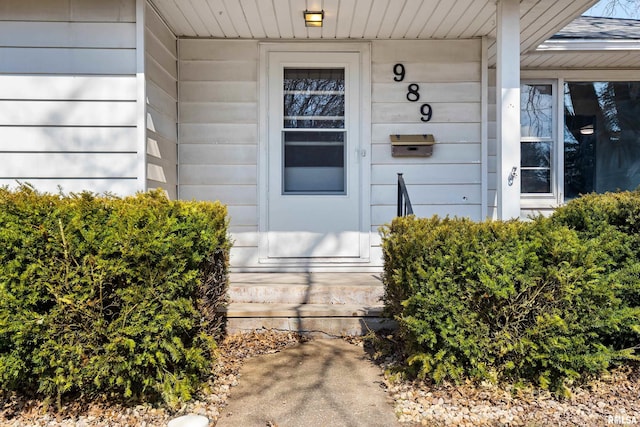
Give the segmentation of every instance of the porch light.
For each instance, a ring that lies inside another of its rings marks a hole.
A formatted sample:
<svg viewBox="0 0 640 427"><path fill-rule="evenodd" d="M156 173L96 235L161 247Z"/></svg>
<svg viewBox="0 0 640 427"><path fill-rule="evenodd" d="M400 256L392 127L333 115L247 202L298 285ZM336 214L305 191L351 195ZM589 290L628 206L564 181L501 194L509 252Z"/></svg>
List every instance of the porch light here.
<svg viewBox="0 0 640 427"><path fill-rule="evenodd" d="M304 14L305 24L306 27L322 27L324 15L324 11L310 11L306 10L302 13Z"/></svg>

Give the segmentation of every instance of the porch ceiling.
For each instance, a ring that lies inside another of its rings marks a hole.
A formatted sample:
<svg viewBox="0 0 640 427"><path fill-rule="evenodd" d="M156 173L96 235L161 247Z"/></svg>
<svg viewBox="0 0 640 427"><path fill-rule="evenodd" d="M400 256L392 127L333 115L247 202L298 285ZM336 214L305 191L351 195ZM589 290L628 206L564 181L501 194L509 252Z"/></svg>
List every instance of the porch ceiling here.
<svg viewBox="0 0 640 427"><path fill-rule="evenodd" d="M321 40L428 39L449 39L472 38L484 36L495 37L496 27L496 0L296 0L149 0L161 14L175 34L180 37L190 37L279 40L303 39ZM521 0L520 8L522 29L521 48L523 52L530 50L548 38L577 16L594 4L598 0ZM325 11L324 27L319 28L305 28L303 14L304 9ZM490 51L490 60L495 49Z"/></svg>

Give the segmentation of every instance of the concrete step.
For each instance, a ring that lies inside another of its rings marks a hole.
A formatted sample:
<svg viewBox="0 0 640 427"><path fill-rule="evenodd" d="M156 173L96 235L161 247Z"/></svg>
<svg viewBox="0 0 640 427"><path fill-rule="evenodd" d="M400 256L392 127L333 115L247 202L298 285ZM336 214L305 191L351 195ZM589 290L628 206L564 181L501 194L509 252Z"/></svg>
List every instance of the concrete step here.
<svg viewBox="0 0 640 427"><path fill-rule="evenodd" d="M382 286L352 285L312 285L281 284L279 285L231 285L229 291L230 300L234 302L251 303L279 303L302 304L356 304L373 305L380 304L384 291Z"/></svg>
<svg viewBox="0 0 640 427"><path fill-rule="evenodd" d="M339 305L323 304L295 304L273 303L230 303L227 308L223 310L227 315L228 318L247 318L270 317L377 317L381 315L383 310L383 306L369 306L338 304Z"/></svg>
<svg viewBox="0 0 640 427"><path fill-rule="evenodd" d="M394 323L382 317L383 305L381 301L384 290L379 275L367 273L236 273L231 275L229 294L231 302L224 311L227 321L226 327L229 333L262 329L271 329L295 331L309 335L326 336L361 335L374 330L393 327Z"/></svg>
<svg viewBox="0 0 640 427"><path fill-rule="evenodd" d="M231 333L267 329L273 329L287 331L294 331L304 334L319 337L353 336L366 334L372 331L376 331L395 327L395 321L381 317L383 307L340 304L336 305L318 304L246 303L231 303L225 310L227 322L226 324L227 332Z"/></svg>
<svg viewBox="0 0 640 427"><path fill-rule="evenodd" d="M315 304L351 304L374 305L381 304L381 299L384 291L380 276L368 273L243 273L231 275L229 295L232 302L252 302L261 303L266 302L300 304L304 303Z"/></svg>

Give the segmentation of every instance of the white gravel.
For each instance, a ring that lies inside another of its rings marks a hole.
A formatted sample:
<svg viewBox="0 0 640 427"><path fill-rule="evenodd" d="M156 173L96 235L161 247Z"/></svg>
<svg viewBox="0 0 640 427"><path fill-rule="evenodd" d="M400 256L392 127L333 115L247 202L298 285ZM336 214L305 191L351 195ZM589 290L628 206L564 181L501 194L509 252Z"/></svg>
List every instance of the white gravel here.
<svg viewBox="0 0 640 427"><path fill-rule="evenodd" d="M617 369L610 375L579 388L573 389L570 398L558 399L548 392L534 391L515 391L508 387L491 385L474 386L469 384L461 386L446 385L435 386L422 382L387 382L389 392L395 402L395 409L400 421L409 425L443 426L573 426L640 425L640 373L637 367L633 369Z"/></svg>

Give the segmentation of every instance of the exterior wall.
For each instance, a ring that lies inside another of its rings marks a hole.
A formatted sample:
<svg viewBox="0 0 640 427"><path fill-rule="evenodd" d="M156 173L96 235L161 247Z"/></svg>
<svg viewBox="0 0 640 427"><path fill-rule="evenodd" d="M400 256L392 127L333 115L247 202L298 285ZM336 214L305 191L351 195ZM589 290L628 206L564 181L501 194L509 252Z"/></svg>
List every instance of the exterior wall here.
<svg viewBox="0 0 640 427"><path fill-rule="evenodd" d="M230 230L235 240L231 255L233 265L256 263L258 255L257 163L258 147L258 41L198 39L180 39L179 44L179 71L180 75L179 92L179 197L183 199L218 200L227 204L231 220Z"/></svg>
<svg viewBox="0 0 640 427"><path fill-rule="evenodd" d="M98 192L107 191L128 194L144 187L139 178L138 139L136 135L137 115L136 50L136 0L109 2L98 0L71 0L41 1L3 0L0 4L0 150L2 161L0 184L14 186L17 180L30 183L42 190L57 192L60 185L65 193L86 189Z"/></svg>
<svg viewBox="0 0 640 427"><path fill-rule="evenodd" d="M454 215L480 219L482 210L481 171L481 40L456 41L372 41L372 142L368 151L371 158L370 182L372 229L372 260L375 265L382 265L378 227L395 217L397 172L404 173L416 214L420 216ZM258 254L257 166L259 130L258 105L258 42L203 39L179 39L179 197L184 199L219 200L228 205L231 218L231 231L235 240L232 258L233 266L256 265ZM389 136L393 134L418 134L433 133L437 142L431 158L392 158ZM433 107L433 119L426 124L420 120L419 108L426 101ZM409 83L420 84L420 102L409 102L406 98ZM406 68L406 78L402 83L394 82L393 66L402 62Z"/></svg>
<svg viewBox="0 0 640 427"><path fill-rule="evenodd" d="M481 40L441 41L376 41L372 43L372 166L371 170L372 228L373 241L379 244L378 227L391 221L396 214L396 194L397 172L403 173L415 214L422 217L429 217L433 215L467 217L478 220L482 217L481 117ZM431 158L392 158L389 136L393 134L421 134L432 133L436 141ZM406 89L410 83L419 83L419 102L408 102ZM421 122L419 108L424 103L429 103L434 111L430 122ZM403 82L394 81L393 67L399 63L405 64L406 76ZM380 249L375 246L373 252L381 256Z"/></svg>
<svg viewBox="0 0 640 427"><path fill-rule="evenodd" d="M521 71L521 80L557 82L557 96L561 96L562 84L566 81L637 81L640 70L628 68L612 70L596 69L525 69ZM496 207L497 203L496 194L496 151L497 147L496 132L496 69L488 69L488 127L489 131L488 148L488 191L487 195L489 218L497 219ZM519 218L525 219L538 215L551 215L558 202L549 202L546 198L538 202L524 199ZM557 137L563 138L563 120L562 99L556 99L559 104L556 117ZM556 161L552 161L553 173L560 174L563 169L558 166L557 162L561 161L562 151L558 149L558 140L553 152Z"/></svg>
<svg viewBox="0 0 640 427"><path fill-rule="evenodd" d="M163 188L171 198L177 198L177 186L178 182L177 169L178 158L177 146L178 142L177 129L178 72L177 61L177 39L152 8L146 3L145 18L145 63L147 118L147 154L146 158L147 168L147 188Z"/></svg>

